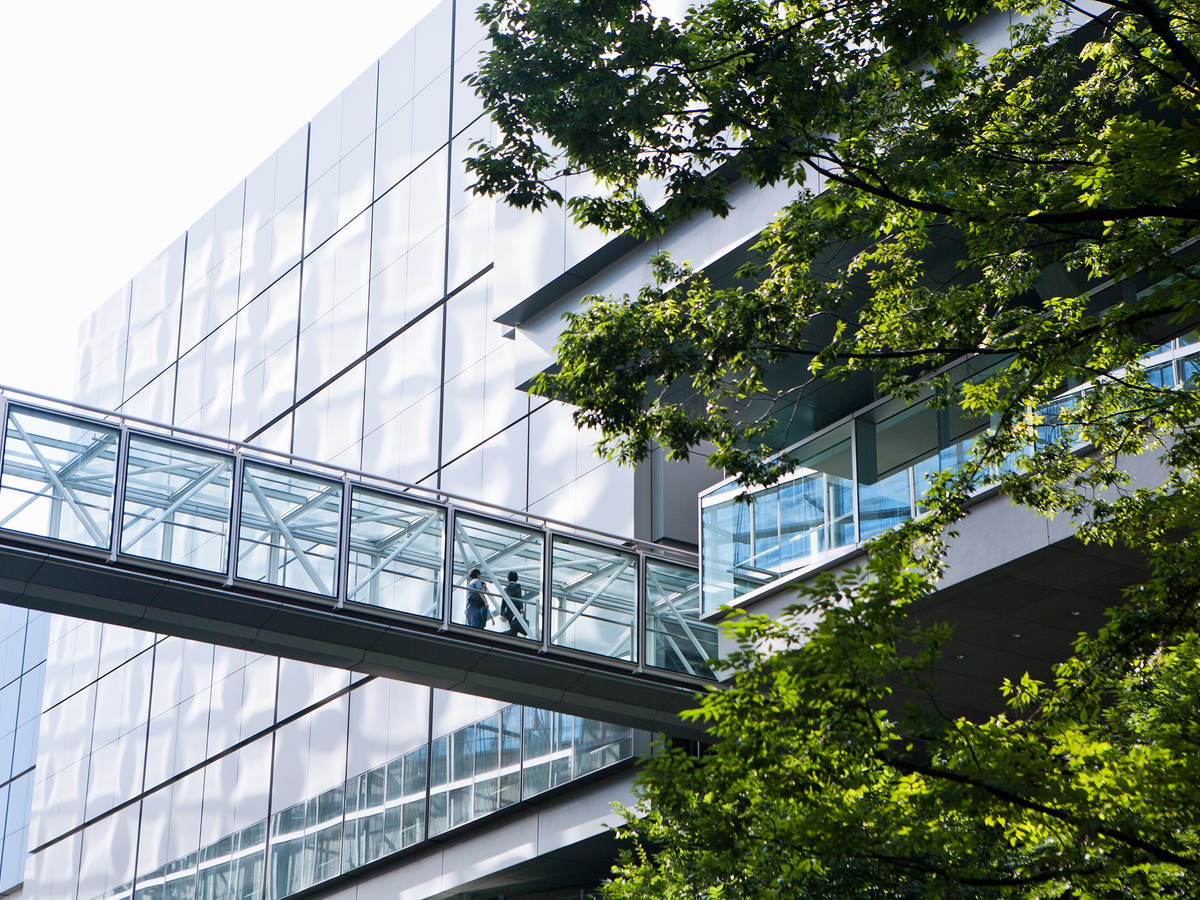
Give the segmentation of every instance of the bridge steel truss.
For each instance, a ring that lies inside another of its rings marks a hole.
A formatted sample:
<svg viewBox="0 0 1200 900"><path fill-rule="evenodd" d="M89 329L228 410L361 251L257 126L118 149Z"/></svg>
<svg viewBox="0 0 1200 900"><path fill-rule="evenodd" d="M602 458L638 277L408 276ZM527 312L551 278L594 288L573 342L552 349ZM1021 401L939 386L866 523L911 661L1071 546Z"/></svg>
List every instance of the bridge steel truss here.
<svg viewBox="0 0 1200 900"><path fill-rule="evenodd" d="M701 728L678 717L714 679L717 630L701 619L696 556L642 541L630 540L453 495L37 395L0 388L0 602L55 612L443 687L684 736L698 736ZM485 602L483 629L466 624L468 592Z"/></svg>

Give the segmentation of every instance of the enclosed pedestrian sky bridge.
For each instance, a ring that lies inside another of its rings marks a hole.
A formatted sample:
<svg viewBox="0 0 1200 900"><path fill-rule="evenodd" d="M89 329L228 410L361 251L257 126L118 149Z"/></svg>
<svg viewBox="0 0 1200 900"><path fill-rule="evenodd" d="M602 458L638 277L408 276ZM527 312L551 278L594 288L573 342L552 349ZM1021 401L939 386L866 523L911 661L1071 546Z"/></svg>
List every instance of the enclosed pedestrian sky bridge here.
<svg viewBox="0 0 1200 900"><path fill-rule="evenodd" d="M597 532L480 502L12 389L0 391L0 602L305 660L681 735L699 730L677 716L713 678L709 663L717 654L717 629L701 620L696 556L681 551ZM467 573L480 568L491 619L482 630L466 625ZM521 598L504 591L515 572Z"/></svg>

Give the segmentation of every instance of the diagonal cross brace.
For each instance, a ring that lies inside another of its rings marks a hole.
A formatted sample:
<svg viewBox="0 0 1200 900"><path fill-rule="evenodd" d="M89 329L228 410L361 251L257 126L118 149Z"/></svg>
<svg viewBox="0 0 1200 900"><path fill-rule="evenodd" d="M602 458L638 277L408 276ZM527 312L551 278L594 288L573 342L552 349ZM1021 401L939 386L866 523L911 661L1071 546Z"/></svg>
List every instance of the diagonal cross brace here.
<svg viewBox="0 0 1200 900"><path fill-rule="evenodd" d="M32 452L35 458L54 486L75 513L81 523L90 534L98 547L105 547L109 545L104 534L88 512L61 479L51 463L47 459L16 416L10 416L10 420ZM97 443L107 443L111 435L100 439Z"/></svg>
<svg viewBox="0 0 1200 900"><path fill-rule="evenodd" d="M251 471L247 468L243 472L244 483L249 487L260 507L268 518L272 521L284 540L295 555L298 562L320 592L328 595L332 593L319 573L308 558L307 554L290 530L288 526L271 504Z"/></svg>

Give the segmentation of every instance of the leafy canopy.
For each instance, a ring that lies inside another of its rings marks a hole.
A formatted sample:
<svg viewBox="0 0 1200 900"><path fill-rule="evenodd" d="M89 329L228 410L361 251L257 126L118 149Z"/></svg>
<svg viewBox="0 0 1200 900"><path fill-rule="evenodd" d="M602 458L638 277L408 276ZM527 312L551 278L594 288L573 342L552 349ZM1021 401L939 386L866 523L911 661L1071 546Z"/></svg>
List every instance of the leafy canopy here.
<svg viewBox="0 0 1200 900"><path fill-rule="evenodd" d="M1194 0L769 2L710 0L671 20L632 0L495 0L482 6L493 48L472 80L499 129L471 163L479 188L525 208L565 202L577 221L648 238L687 218L728 215L734 189L790 185L791 197L732 279L659 256L653 281L634 296L591 298L559 340L559 367L541 386L577 406L576 422L599 429L605 453L633 463L657 443L677 458L703 442L711 460L746 484L770 483L796 464L783 450L796 407L829 380L867 381L878 395L927 393L994 423L966 466L933 484L926 515L877 540L863 572L812 580L792 613L779 620L735 615L731 687L700 699L716 744L700 761L664 751L641 776L644 805L624 826L634 845L607 890L612 897L981 896L1195 896L1200 890L1197 591L1197 393L1155 385L1137 362L1147 348L1198 320L1195 239L1200 228L1200 4ZM949 629L917 626L911 610L935 589L948 538L978 488L993 480L1015 501L1047 514L1072 513L1085 541L1140 550L1148 576L1044 683L1014 673L994 718L977 723L899 707L897 685L933 693L929 672ZM1040 410L1068 385L1094 384L1063 417L1057 439L1034 441ZM1134 488L1123 460L1148 452L1163 458L1165 481ZM983 374L963 380L946 367L965 357L988 362ZM597 191L568 197L560 185L585 172Z"/></svg>

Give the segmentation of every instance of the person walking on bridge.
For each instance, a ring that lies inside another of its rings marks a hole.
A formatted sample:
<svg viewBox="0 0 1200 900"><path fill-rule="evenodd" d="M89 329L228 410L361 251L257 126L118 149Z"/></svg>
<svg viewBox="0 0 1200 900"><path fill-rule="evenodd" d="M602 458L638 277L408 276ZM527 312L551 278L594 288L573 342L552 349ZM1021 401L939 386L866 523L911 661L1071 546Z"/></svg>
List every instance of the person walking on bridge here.
<svg viewBox="0 0 1200 900"><path fill-rule="evenodd" d="M488 605L484 596L485 586L481 578L481 572L479 568L472 568L469 573L469 580L467 586L466 613L468 626L482 629L486 628L487 621L490 616Z"/></svg>

